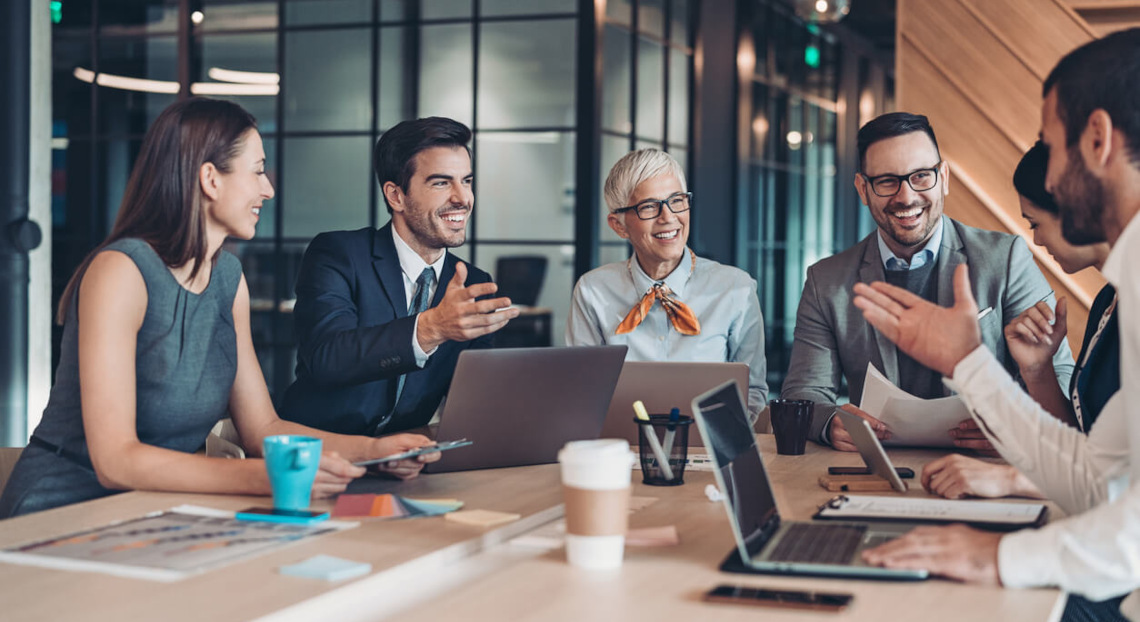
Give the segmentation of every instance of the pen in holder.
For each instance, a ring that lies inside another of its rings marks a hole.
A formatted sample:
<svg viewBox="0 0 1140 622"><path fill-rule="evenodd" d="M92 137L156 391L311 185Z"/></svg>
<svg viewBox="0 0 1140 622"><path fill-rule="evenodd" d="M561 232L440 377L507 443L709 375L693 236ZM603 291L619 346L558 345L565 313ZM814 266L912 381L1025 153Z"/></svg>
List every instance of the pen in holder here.
<svg viewBox="0 0 1140 622"><path fill-rule="evenodd" d="M643 483L649 485L672 486L683 484L683 476L687 460L689 426L694 422L691 416L650 415L648 421L636 417L633 421L638 424L639 436L639 454L643 476ZM666 440L664 447L659 439L664 436Z"/></svg>

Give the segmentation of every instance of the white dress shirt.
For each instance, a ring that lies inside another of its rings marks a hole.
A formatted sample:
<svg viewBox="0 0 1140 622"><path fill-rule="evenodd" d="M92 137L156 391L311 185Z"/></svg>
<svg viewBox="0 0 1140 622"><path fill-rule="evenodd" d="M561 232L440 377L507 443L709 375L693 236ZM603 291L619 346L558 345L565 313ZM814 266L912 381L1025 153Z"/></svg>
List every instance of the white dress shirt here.
<svg viewBox="0 0 1140 622"><path fill-rule="evenodd" d="M913 254L909 261L900 258L894 254L885 241L883 231L880 229L876 238L884 268L888 271L906 271L918 269L937 260L937 255L942 243L944 219L940 217L932 234L923 248Z"/></svg>
<svg viewBox="0 0 1140 622"><path fill-rule="evenodd" d="M1097 601L1140 589L1140 490L1134 482L1140 482L1140 404L1129 385L1140 380L1140 270L1140 217L1134 217L1122 233L1107 260L1103 273L1117 287L1121 358L1121 390L1108 401L1088 436L1059 422L1021 391L985 348L978 348L956 365L951 386L961 394L977 422L1001 454L1071 516L1035 530L1026 530L1002 537L998 553L998 570L1003 584L1009 587L1057 586ZM1132 620L1140 620L1140 596L1135 592L1121 604L1121 612Z"/></svg>
<svg viewBox="0 0 1140 622"><path fill-rule="evenodd" d="M405 301L410 305L415 293L416 281L425 268L430 266L435 273L435 279L428 293L429 300L433 299L436 291L440 284L440 279L447 252L442 253L437 261L429 265L402 239L393 225L391 231L400 264L405 294ZM418 314L412 336L413 349L417 366L421 368L425 366L430 355L434 353L437 348L433 348L430 352L424 352L418 341Z"/></svg>
<svg viewBox="0 0 1140 622"><path fill-rule="evenodd" d="M567 346L628 345L627 361L741 362L749 365L748 401L750 418L754 422L767 403L766 363L764 347L764 328L754 280L744 270L699 257L686 250L679 265L663 281L672 291L677 300L689 306L701 324L700 335L684 335L674 330L661 304L656 301L642 323L630 333L618 335L614 331L633 307L656 282L645 273L635 258L602 266L583 275L575 286L565 335Z"/></svg>

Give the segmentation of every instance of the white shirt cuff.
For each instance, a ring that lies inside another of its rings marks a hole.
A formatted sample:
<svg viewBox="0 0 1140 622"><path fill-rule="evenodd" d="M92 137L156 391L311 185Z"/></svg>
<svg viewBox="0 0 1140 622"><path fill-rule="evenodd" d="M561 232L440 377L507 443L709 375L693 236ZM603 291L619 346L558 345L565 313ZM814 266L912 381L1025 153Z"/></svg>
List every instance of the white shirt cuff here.
<svg viewBox="0 0 1140 622"><path fill-rule="evenodd" d="M413 330L412 341L413 350L416 364L419 368L423 368L426 364L429 358L438 348L438 346L429 352L425 352L420 345L418 341L418 327L419 315L417 313Z"/></svg>
<svg viewBox="0 0 1140 622"><path fill-rule="evenodd" d="M959 387L965 387L975 378L989 366L990 361L995 359L990 351L985 345L980 345L957 363L953 370L953 375L951 379L952 387L960 392Z"/></svg>
<svg viewBox="0 0 1140 622"><path fill-rule="evenodd" d="M998 551L998 573L1003 586L1010 588L1026 588L1058 585L1060 579L1060 561L1057 556L1058 544L1051 529L1034 529L1008 534L1000 539Z"/></svg>

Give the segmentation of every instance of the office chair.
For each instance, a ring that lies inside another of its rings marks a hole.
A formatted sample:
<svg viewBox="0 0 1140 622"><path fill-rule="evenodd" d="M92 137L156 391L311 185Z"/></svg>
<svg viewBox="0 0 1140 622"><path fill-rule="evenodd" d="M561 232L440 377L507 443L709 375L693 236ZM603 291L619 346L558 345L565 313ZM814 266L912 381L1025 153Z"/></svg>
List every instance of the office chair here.
<svg viewBox="0 0 1140 622"><path fill-rule="evenodd" d="M541 291L547 266L547 257L538 255L521 255L519 256L503 256L497 260L495 281L498 286L497 296L505 296L510 298L514 305L535 306Z"/></svg>

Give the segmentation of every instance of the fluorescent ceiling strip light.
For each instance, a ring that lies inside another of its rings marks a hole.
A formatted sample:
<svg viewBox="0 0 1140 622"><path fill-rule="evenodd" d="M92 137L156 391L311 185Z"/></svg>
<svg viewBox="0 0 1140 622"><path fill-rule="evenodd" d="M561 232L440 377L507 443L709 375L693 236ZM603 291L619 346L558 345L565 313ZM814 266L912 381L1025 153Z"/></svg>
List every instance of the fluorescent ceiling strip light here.
<svg viewBox="0 0 1140 622"><path fill-rule="evenodd" d="M221 82L252 84L279 84L280 76L276 73L256 72L232 70L216 67L210 67L207 72L208 77L214 80Z"/></svg>
<svg viewBox="0 0 1140 622"><path fill-rule="evenodd" d="M168 94L177 94L180 86L174 81L163 81L135 78L103 73L98 74L78 66L73 72L76 78L89 83L93 82L97 85L124 90Z"/></svg>
<svg viewBox="0 0 1140 622"><path fill-rule="evenodd" d="M208 83L199 82L191 84L191 93L195 95L277 95L280 87L276 84Z"/></svg>
<svg viewBox="0 0 1140 622"><path fill-rule="evenodd" d="M77 66L73 71L73 75L81 81L105 87L131 91L165 94L178 94L179 84L173 81L162 81L142 79L103 73L99 73ZM197 95L278 95L279 85L271 83L200 83L191 84L191 93Z"/></svg>

